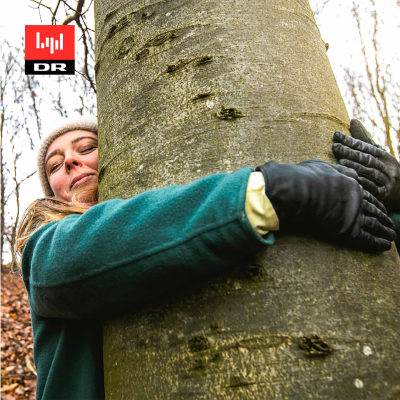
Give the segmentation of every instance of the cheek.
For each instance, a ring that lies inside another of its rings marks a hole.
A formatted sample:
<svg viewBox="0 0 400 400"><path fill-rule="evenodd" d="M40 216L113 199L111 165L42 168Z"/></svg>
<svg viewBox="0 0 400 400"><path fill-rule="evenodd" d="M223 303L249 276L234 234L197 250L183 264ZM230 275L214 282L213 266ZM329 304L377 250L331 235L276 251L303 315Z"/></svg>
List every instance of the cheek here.
<svg viewBox="0 0 400 400"><path fill-rule="evenodd" d="M49 180L50 186L52 189L55 195L58 196L62 194L65 190L66 184L67 186L67 182L66 178L61 175L62 174L57 174L52 175Z"/></svg>
<svg viewBox="0 0 400 400"><path fill-rule="evenodd" d="M98 150L97 150L92 153L91 153L89 158L87 160L87 164L91 167L97 171L98 171Z"/></svg>

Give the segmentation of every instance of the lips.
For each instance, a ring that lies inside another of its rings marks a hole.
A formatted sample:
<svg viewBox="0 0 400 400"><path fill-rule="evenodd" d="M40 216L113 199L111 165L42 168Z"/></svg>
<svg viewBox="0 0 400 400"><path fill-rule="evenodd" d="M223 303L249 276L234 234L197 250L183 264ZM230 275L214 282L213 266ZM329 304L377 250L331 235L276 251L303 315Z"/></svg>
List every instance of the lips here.
<svg viewBox="0 0 400 400"><path fill-rule="evenodd" d="M90 173L84 173L86 174L82 174L78 176L73 179L70 185L70 189L72 189L75 184L76 183L82 179L89 176L94 175Z"/></svg>

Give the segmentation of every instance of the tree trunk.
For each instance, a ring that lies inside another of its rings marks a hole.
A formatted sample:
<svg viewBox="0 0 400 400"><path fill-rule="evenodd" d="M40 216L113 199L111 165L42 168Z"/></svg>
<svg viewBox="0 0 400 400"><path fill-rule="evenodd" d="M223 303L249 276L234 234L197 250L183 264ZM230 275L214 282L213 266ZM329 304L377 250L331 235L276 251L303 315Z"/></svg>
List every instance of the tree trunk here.
<svg viewBox="0 0 400 400"><path fill-rule="evenodd" d="M348 133L349 119L326 54L326 50L307 0L204 0L148 1L97 0L95 4L96 30L96 70L100 135L100 200L129 197L145 190L186 183L215 172L232 172L246 166L255 166L270 160L293 163L316 157L332 163L331 136L337 129ZM400 263L396 249L377 255L368 255L309 238L278 233L274 244L245 265L239 265L225 273L162 297L104 325L105 390L107 399L197 399L394 399L400 392L400 325L399 321Z"/></svg>

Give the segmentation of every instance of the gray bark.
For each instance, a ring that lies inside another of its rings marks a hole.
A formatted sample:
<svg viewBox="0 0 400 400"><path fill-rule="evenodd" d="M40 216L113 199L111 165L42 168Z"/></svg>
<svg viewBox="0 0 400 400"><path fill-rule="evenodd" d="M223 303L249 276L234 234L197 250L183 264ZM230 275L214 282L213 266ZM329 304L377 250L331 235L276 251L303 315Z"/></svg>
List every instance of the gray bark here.
<svg viewBox="0 0 400 400"><path fill-rule="evenodd" d="M326 50L307 0L209 0L141 1L97 0L95 4L96 30L96 68L100 138L100 200L129 197L146 190L185 183L215 172L231 172L271 160L288 163L317 157L332 162L331 137L335 130L348 131L349 119L326 54ZM399 319L400 261L395 248L383 254L369 255L304 237L278 233L275 244L249 262L217 276L165 296L124 316L104 323L105 386L107 399L353 399L393 399L400 394L400 326Z"/></svg>

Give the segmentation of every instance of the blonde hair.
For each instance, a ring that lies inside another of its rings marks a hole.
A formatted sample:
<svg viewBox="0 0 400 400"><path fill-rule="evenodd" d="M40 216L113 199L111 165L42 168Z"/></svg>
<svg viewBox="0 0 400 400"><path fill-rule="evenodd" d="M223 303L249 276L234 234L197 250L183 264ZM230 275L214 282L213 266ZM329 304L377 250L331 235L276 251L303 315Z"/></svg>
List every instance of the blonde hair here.
<svg viewBox="0 0 400 400"><path fill-rule="evenodd" d="M26 244L32 235L40 228L52 222L58 221L71 214L82 214L92 206L97 203L97 190L98 186L97 181L92 183L83 184L75 190L70 203L64 199L53 197L48 197L37 199L29 205L22 217L17 230L13 260L13 265L17 267L19 275L21 272L21 267L20 258Z"/></svg>

